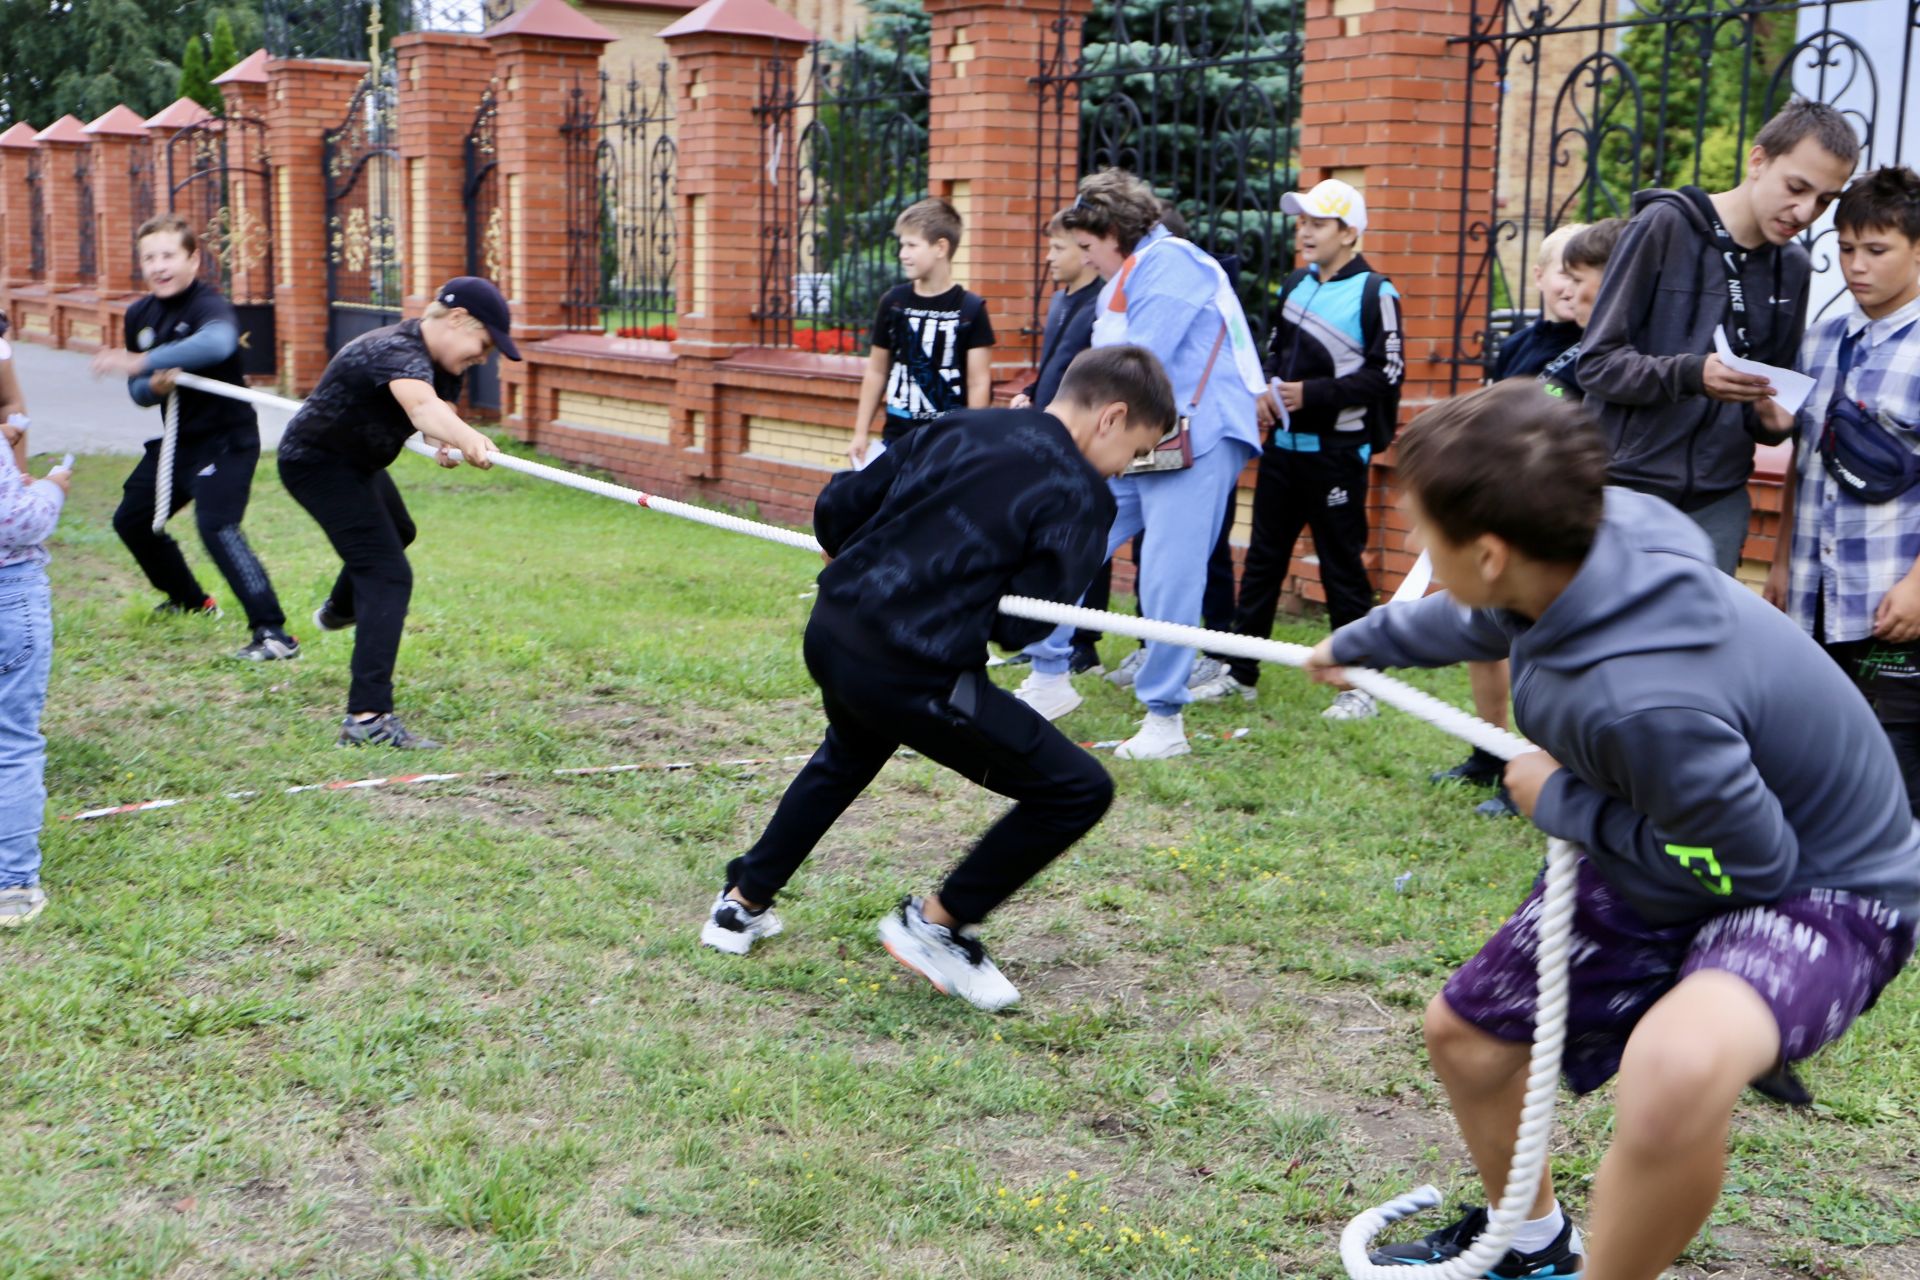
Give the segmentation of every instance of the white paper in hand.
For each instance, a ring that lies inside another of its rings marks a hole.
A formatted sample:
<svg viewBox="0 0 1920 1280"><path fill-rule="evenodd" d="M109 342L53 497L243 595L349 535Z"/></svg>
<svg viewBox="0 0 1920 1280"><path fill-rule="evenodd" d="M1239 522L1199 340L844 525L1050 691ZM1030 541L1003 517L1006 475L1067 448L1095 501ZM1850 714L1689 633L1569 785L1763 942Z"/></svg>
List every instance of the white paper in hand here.
<svg viewBox="0 0 1920 1280"><path fill-rule="evenodd" d="M881 457L886 452L886 444L881 440L871 440L861 460L855 464L855 470L863 470Z"/></svg>
<svg viewBox="0 0 1920 1280"><path fill-rule="evenodd" d="M1281 393L1281 380L1277 377L1272 377L1270 381L1269 387L1273 404L1278 413L1277 429L1281 430L1290 431L1290 416Z"/></svg>
<svg viewBox="0 0 1920 1280"><path fill-rule="evenodd" d="M1796 371L1737 356L1733 354L1723 326L1717 326L1714 337L1715 349L1722 362L1730 369L1739 373L1767 378L1777 393L1774 400L1790 414L1797 414L1814 389L1816 379Z"/></svg>

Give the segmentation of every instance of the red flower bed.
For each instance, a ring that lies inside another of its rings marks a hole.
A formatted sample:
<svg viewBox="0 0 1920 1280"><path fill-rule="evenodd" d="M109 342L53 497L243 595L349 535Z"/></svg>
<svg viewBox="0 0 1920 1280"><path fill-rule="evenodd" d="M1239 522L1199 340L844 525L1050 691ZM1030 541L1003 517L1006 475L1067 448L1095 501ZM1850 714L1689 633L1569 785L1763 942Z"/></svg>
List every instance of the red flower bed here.
<svg viewBox="0 0 1920 1280"><path fill-rule="evenodd" d="M833 354L858 354L860 347L858 330L837 329L796 329L794 333L795 347L804 351Z"/></svg>
<svg viewBox="0 0 1920 1280"><path fill-rule="evenodd" d="M677 339L677 329L668 323L649 326L631 326L619 328L616 332L617 337L625 339L647 339L672 341Z"/></svg>

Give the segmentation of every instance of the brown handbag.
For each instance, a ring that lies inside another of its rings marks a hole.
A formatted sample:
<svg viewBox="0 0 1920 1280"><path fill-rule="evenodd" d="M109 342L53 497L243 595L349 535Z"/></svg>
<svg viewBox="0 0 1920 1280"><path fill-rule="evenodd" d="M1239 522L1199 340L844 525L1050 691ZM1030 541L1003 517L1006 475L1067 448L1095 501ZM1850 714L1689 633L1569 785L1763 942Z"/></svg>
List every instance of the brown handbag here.
<svg viewBox="0 0 1920 1280"><path fill-rule="evenodd" d="M1200 380L1193 393L1186 413L1180 415L1150 453L1132 463L1125 474L1134 475L1176 471L1191 468L1194 460L1190 427L1191 416L1197 411L1215 364L1228 335L1227 324L1223 321Z"/></svg>

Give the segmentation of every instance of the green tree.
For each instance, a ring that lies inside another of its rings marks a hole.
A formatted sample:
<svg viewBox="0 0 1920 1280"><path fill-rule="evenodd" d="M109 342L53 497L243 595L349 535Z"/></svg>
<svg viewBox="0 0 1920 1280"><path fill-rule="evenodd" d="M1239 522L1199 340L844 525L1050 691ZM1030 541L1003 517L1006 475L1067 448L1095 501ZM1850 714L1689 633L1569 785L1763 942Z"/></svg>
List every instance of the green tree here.
<svg viewBox="0 0 1920 1280"><path fill-rule="evenodd" d="M236 48L257 48L263 31L259 3L213 0L0 0L0 129L20 120L43 126L67 112L89 121L121 102L145 115L155 113L178 96L181 51L189 37L207 37L221 15L228 17Z"/></svg>
<svg viewBox="0 0 1920 1280"><path fill-rule="evenodd" d="M202 39L197 34L188 38L182 58L178 92L179 97L190 99L212 110L220 103L220 96L210 81Z"/></svg>
<svg viewBox="0 0 1920 1280"><path fill-rule="evenodd" d="M231 21L227 13L221 12L215 18L206 71L210 80L218 77L241 61Z"/></svg>

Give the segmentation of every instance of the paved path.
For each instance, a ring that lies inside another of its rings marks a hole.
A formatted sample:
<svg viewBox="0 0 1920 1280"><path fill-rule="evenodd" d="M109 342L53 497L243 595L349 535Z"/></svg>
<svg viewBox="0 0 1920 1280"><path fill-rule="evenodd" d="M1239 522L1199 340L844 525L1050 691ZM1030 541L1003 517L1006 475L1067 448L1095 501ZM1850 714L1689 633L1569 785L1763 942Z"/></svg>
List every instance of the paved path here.
<svg viewBox="0 0 1920 1280"><path fill-rule="evenodd" d="M22 342L12 343L13 363L33 422L29 446L33 454L139 454L145 441L160 435L160 417L158 409L144 409L131 402L120 378L94 379L89 372L90 356ZM264 449L275 449L289 416L277 410L257 409Z"/></svg>

